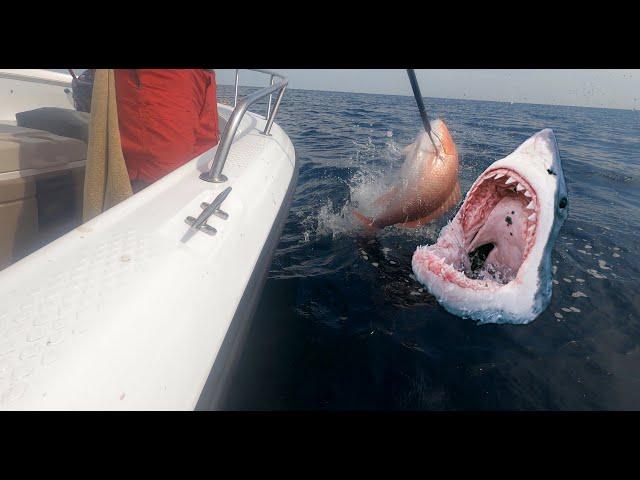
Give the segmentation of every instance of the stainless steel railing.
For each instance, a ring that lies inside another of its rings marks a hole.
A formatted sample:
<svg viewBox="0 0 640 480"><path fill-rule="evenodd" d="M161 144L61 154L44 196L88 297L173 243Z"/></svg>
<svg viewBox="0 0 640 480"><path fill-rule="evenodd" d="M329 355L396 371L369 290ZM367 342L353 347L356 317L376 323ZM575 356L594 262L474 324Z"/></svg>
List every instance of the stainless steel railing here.
<svg viewBox="0 0 640 480"><path fill-rule="evenodd" d="M250 70L270 75L270 85L242 98L238 102L238 87L239 73L236 69L234 104L234 109L227 122L215 155L210 171L201 174L200 178L205 181L217 183L225 182L227 178L222 172L237 130L246 111L254 103L268 95L269 99L266 116L266 124L262 134L266 135L270 135L270 131L277 113L285 90L288 84L288 80L283 76L273 71L258 69L248 69ZM273 109L271 108L273 92L278 92ZM279 80L274 82L275 78Z"/></svg>

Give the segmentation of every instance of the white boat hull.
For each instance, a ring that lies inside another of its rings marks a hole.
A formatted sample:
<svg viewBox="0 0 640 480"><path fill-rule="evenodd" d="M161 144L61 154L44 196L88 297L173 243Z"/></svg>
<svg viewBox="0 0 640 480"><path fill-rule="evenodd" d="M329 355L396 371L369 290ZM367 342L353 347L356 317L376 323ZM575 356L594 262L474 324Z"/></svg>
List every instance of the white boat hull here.
<svg viewBox="0 0 640 480"><path fill-rule="evenodd" d="M288 209L297 176L295 151L287 135L274 123L270 137L260 133L266 121L261 116L247 113L233 143L224 171L229 181L219 184L200 181L199 174L208 170L216 148L198 157L131 198L0 272L0 409L120 410L186 410L218 407L228 379L229 369L262 285ZM233 189L221 207L230 217L225 220L212 216L207 222L219 231L214 237L198 231L185 242L181 241L189 228L184 218L199 215L202 202L209 202L228 185ZM221 117L228 117L232 109L219 105Z"/></svg>

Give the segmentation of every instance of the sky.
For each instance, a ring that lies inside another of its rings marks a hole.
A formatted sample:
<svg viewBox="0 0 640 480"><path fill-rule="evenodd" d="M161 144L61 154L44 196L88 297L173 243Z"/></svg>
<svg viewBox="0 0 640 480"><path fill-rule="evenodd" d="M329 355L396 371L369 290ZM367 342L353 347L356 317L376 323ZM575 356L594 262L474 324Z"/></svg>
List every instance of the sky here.
<svg viewBox="0 0 640 480"><path fill-rule="evenodd" d="M498 69L435 69L433 70L415 70L424 97L503 101L512 102L629 109L640 108L640 70L620 70L516 69L512 70ZM288 77L290 88L333 91L406 95L413 95L405 70L341 69L281 69L277 71ZM258 73L240 70L240 85L265 86L268 82L268 77ZM235 70L216 70L218 84L234 84Z"/></svg>
<svg viewBox="0 0 640 480"><path fill-rule="evenodd" d="M416 70L422 94L427 97L501 101L520 103L529 103L629 109L635 108L640 109L640 70L617 70L519 69L434 69L430 70ZM405 95L412 95L405 69L282 69L277 71L288 77L290 88L333 91ZM268 82L268 77L260 73L240 70L240 85L265 86ZM235 70L218 69L216 73L218 84L234 84Z"/></svg>

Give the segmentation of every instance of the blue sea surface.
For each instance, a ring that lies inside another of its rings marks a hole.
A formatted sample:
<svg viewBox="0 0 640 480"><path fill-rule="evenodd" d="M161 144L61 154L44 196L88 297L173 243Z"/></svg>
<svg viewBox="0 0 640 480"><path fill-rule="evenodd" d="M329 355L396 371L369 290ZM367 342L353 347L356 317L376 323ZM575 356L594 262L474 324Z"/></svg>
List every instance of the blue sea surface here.
<svg viewBox="0 0 640 480"><path fill-rule="evenodd" d="M437 222L415 230L388 227L374 239L356 236L350 210L380 192L385 179L400 165L400 149L413 141L421 126L413 97L287 90L277 120L295 145L300 165L299 181L288 218L224 408L240 410L555 410L640 409L640 111L425 98L431 116L445 119L461 155L461 186L464 194L485 167L510 153L527 138L543 128L552 128L557 138L569 195L569 216L554 247L552 262L557 267L551 304L534 322L526 325L482 325L447 313L412 276L411 257L417 245L432 243L456 209ZM221 87L220 98L230 101L232 87Z"/></svg>

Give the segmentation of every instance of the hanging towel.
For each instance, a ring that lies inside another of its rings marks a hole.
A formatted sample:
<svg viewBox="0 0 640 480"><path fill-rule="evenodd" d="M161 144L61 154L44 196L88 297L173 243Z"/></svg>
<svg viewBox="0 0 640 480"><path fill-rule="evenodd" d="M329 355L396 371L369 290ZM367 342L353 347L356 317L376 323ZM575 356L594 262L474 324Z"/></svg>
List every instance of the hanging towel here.
<svg viewBox="0 0 640 480"><path fill-rule="evenodd" d="M89 138L85 173L83 211L83 221L86 222L104 211L130 197L133 193L122 151L116 102L115 78L113 69L97 69L95 74L91 106L91 119L89 129Z"/></svg>

